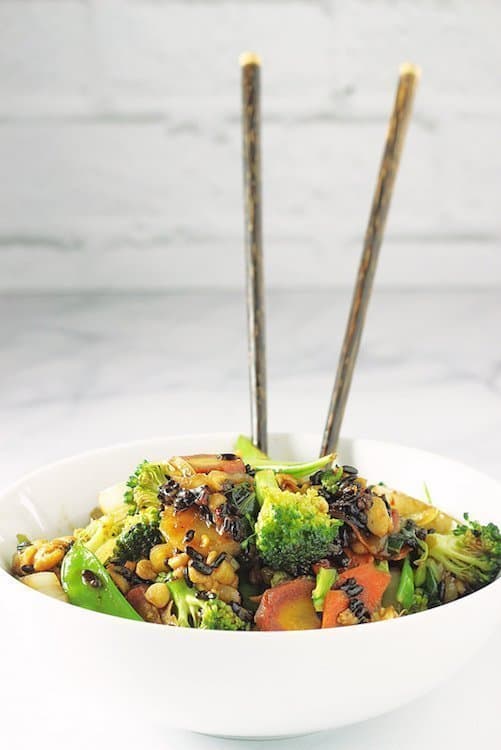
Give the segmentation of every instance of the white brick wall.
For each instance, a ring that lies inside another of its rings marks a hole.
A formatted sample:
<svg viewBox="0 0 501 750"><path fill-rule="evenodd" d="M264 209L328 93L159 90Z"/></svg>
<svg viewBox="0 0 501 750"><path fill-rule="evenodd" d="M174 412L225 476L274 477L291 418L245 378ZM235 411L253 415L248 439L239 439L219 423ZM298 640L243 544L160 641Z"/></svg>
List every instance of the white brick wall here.
<svg viewBox="0 0 501 750"><path fill-rule="evenodd" d="M0 289L138 288L240 284L243 275L238 53L243 49L257 49L263 58L265 240L268 283L275 286L350 285L353 280L400 61L411 58L422 65L423 75L378 273L378 284L478 286L501 284L501 225L499 202L501 191L500 2L496 0L349 0L0 0Z"/></svg>

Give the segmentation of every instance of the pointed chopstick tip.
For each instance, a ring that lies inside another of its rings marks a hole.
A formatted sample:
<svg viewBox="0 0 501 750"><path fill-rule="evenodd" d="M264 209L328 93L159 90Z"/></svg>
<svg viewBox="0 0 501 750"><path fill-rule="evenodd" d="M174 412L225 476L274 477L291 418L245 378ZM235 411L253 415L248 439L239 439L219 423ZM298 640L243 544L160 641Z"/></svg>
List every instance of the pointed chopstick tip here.
<svg viewBox="0 0 501 750"><path fill-rule="evenodd" d="M239 57L239 62L241 67L246 67L250 65L261 66L261 59L257 53L251 52L243 52Z"/></svg>

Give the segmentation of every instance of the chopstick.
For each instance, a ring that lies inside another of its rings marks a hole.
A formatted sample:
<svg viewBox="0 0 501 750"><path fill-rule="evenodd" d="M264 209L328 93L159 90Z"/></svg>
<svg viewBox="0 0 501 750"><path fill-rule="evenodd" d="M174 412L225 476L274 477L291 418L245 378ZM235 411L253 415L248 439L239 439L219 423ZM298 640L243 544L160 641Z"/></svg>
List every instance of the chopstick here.
<svg viewBox="0 0 501 750"><path fill-rule="evenodd" d="M267 453L267 412L264 291L263 274L261 172L260 141L260 59L256 54L247 52L240 55L242 96L243 162L245 219L246 290L247 304L249 370L251 405L251 433L253 442L263 451Z"/></svg>
<svg viewBox="0 0 501 750"><path fill-rule="evenodd" d="M420 75L419 67L406 63L401 66L396 95L386 137L386 141L375 190L355 288L328 413L321 446L321 455L325 455L336 448L351 384L355 364L358 353L381 245L383 240L385 226L408 124L410 119L415 92Z"/></svg>

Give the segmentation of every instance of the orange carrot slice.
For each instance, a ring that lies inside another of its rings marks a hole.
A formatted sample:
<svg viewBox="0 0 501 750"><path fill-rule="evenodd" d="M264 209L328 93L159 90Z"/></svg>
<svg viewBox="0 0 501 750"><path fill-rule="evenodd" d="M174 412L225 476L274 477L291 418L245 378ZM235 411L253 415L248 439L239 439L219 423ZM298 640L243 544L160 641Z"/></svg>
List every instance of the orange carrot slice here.
<svg viewBox="0 0 501 750"><path fill-rule="evenodd" d="M340 574L338 581L338 585L350 578L354 578L358 584L362 586L363 590L358 597L364 604L371 613L375 610L380 603L383 595L391 579L391 574L378 569L371 563L367 563L347 570Z"/></svg>
<svg viewBox="0 0 501 750"><path fill-rule="evenodd" d="M259 606L255 616L255 622L258 630L269 631L320 629L320 620L315 611L312 600L312 593L314 586L314 582L307 578L299 578L294 580L285 582L264 592Z"/></svg>
<svg viewBox="0 0 501 750"><path fill-rule="evenodd" d="M342 612L348 607L349 599L345 592L341 590L331 590L327 592L324 603L322 622L322 628L332 628L338 625L337 619L341 612Z"/></svg>

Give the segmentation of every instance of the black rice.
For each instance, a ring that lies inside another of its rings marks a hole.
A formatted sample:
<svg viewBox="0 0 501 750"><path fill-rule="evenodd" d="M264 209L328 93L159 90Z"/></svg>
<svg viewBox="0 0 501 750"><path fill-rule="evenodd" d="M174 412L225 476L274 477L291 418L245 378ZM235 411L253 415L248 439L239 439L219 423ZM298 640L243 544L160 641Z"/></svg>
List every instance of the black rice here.
<svg viewBox="0 0 501 750"><path fill-rule="evenodd" d="M237 603L233 602L229 605L233 611L239 618L245 622L253 622L253 617L252 613Z"/></svg>
<svg viewBox="0 0 501 750"><path fill-rule="evenodd" d="M225 559L226 558L226 554L225 552L221 552L215 559L211 564L212 569L214 569L218 568Z"/></svg>
<svg viewBox="0 0 501 750"><path fill-rule="evenodd" d="M205 521L208 526L212 525L214 522L214 518L211 510L208 505L200 505L198 508L199 516Z"/></svg>
<svg viewBox="0 0 501 750"><path fill-rule="evenodd" d="M206 506L208 502L209 494L208 488L204 485L191 489L181 488L179 484L171 479L159 488L158 494L158 498L163 505L173 505L175 512L181 512L195 505L202 506Z"/></svg>
<svg viewBox="0 0 501 750"><path fill-rule="evenodd" d="M200 560L194 559L191 562L192 567L197 571L202 574L208 576L212 574L213 570L211 566Z"/></svg>
<svg viewBox="0 0 501 750"><path fill-rule="evenodd" d="M360 622L366 622L370 620L370 614L364 604L360 599L354 598L349 601L349 608L350 610L358 620Z"/></svg>
<svg viewBox="0 0 501 750"><path fill-rule="evenodd" d="M189 557L193 560L195 560L199 562L203 562L204 560L203 556L199 552L189 545L187 545L185 550Z"/></svg>
<svg viewBox="0 0 501 750"><path fill-rule="evenodd" d="M99 588L103 585L102 581L97 574L90 570L84 569L81 574L82 582L86 585L90 586L93 588Z"/></svg>
<svg viewBox="0 0 501 750"><path fill-rule="evenodd" d="M358 475L358 469L350 465L343 465L343 470L345 474L354 475Z"/></svg>

